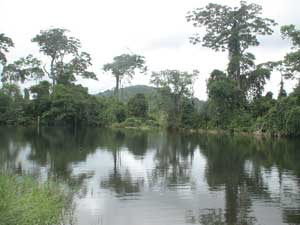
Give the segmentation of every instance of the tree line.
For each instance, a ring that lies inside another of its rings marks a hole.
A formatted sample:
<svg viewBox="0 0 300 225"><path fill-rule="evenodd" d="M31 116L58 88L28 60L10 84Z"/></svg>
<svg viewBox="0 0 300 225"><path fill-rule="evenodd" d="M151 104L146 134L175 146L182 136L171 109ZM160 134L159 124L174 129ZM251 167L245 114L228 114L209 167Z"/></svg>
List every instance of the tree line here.
<svg viewBox="0 0 300 225"><path fill-rule="evenodd" d="M193 96L194 81L199 74L197 70L190 72L168 69L151 73L151 83L157 87L157 97L154 105L150 107L148 97L140 93L127 102L121 102L119 89L124 78L131 79L138 73L143 74L148 72L145 57L137 54L124 54L114 57L112 62L103 65L102 70L115 77L115 92L114 97L108 98L99 97L88 94L87 88L75 83L78 77L97 80L97 75L89 69L93 63L90 54L81 50L81 42L77 38L70 36L68 29L54 28L42 31L33 38L32 42L37 44L41 53L49 59L44 62L30 54L13 62L8 62L6 56L10 49L14 47L13 40L4 34L0 34L0 62L3 67L1 75L2 85L0 92L0 124L36 124L55 125L60 124L76 126L81 125L108 126L115 124L127 126L166 126L172 128L205 129L222 129L234 131L265 132L275 135L296 136L300 134L300 82L296 86L293 92L288 95L284 88L284 81L288 79L299 79L300 63L300 30L294 25L286 25L281 27L282 37L291 40L292 50L282 60L274 62L268 61L259 64L255 62L255 55L249 51L250 47L259 46L258 36L273 35L273 29L277 24L274 20L262 17L262 6L241 1L239 7L233 7L211 3L202 8L197 8L187 13L186 20L197 28L204 28L205 32L200 32L189 38L192 44L200 44L215 51L228 52L228 63L225 71L217 69L212 71L207 81L208 100L200 108L196 106ZM279 71L281 75L280 89L277 100L273 98L273 93L269 92L264 95L264 88L273 71ZM37 83L22 92L18 84L28 81Z"/></svg>

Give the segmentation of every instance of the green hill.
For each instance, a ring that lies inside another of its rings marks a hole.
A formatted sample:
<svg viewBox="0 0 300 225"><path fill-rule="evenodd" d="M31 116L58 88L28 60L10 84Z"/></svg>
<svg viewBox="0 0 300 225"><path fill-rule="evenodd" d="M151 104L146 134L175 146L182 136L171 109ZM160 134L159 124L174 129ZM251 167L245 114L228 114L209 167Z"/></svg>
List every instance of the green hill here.
<svg viewBox="0 0 300 225"><path fill-rule="evenodd" d="M135 86L130 86L123 88L121 88L119 92L120 94L120 100L126 102L132 97L139 93L144 94L148 99L150 108L152 108L152 109L156 106L158 101L160 97L158 91L158 89L154 87L145 85L133 85ZM98 93L96 96L105 97L112 97L114 94L114 89L110 89L112 90L107 90L103 92ZM201 108L205 102L200 100L197 98L193 98L193 100L197 109L200 110Z"/></svg>
<svg viewBox="0 0 300 225"><path fill-rule="evenodd" d="M146 94L144 95L149 97L156 94L157 92L157 88L151 86L141 85L134 85L136 86L131 86L123 88L122 87L119 91L121 100L126 102L132 97L139 93ZM97 96L108 97L110 97L114 95L114 89L110 89L112 90L107 90L103 92L98 93Z"/></svg>

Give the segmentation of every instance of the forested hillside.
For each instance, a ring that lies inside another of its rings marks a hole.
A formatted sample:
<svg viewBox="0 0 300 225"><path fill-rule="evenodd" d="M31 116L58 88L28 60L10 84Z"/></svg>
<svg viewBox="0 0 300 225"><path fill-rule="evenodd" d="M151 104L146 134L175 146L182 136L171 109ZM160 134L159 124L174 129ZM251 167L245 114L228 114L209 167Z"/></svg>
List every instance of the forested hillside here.
<svg viewBox="0 0 300 225"><path fill-rule="evenodd" d="M141 85L134 85L136 86L131 86L125 87L120 89L120 94L119 99L122 101L126 102L137 94L143 94L149 97L155 95L157 92L157 88L151 86ZM106 97L112 97L115 95L114 91L115 93L114 89L110 90L107 90L103 92L98 93L97 96Z"/></svg>

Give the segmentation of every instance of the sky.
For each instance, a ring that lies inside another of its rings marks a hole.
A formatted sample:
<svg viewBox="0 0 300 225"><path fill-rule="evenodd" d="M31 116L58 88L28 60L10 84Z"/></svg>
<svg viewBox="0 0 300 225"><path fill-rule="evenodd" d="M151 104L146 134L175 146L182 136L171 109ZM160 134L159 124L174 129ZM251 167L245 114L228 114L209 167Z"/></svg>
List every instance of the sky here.
<svg viewBox="0 0 300 225"><path fill-rule="evenodd" d="M42 30L56 27L70 29L70 35L80 39L82 46L82 50L91 54L93 61L92 69L98 76L98 81L78 79L79 83L88 88L90 93L94 94L114 87L115 82L113 77L102 70L104 64L112 61L113 57L125 53L135 53L145 56L149 71L147 75L137 74L131 82L125 81L124 86L140 84L149 85L151 71L158 71L166 69L175 69L192 72L196 68L200 73L194 87L195 96L203 100L207 99L206 82L212 69L225 70L228 62L228 57L226 53L217 52L199 45L193 45L189 43L189 37L200 31L186 21L187 12L196 8L203 7L210 2L232 6L239 6L239 0L123 0L4 0L0 0L0 33L4 33L13 39L15 46L7 56L10 63L20 57L32 54L41 59L46 60L39 52L38 46L30 40ZM289 40L281 40L280 25L291 24L300 25L299 9L300 5L300 0L249 0L248 3L257 3L263 7L263 17L274 19L279 25L274 28L275 33L271 36L259 37L261 45L257 47L253 47L248 50L256 55L257 63L282 59L291 47ZM277 97L280 79L280 74L274 73L266 86L266 91L272 91ZM284 86L288 92L292 90L295 82L287 81Z"/></svg>

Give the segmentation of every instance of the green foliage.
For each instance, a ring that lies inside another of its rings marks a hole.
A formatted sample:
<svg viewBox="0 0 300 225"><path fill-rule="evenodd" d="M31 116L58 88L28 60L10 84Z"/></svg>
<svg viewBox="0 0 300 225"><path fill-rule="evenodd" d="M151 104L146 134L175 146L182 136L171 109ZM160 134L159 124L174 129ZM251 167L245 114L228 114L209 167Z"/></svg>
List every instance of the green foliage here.
<svg viewBox="0 0 300 225"><path fill-rule="evenodd" d="M251 113L253 116L255 118L264 116L271 108L275 106L276 102L277 101L273 99L271 94L269 93L267 93L266 96L257 98L252 101L249 106Z"/></svg>
<svg viewBox="0 0 300 225"><path fill-rule="evenodd" d="M49 124L60 124L76 126L85 124L90 125L97 125L97 120L98 114L100 110L100 104L97 104L96 98L88 94L87 89L79 85L70 85L66 86L61 84L57 84L52 94L51 99L51 108L42 115L42 122Z"/></svg>
<svg viewBox="0 0 300 225"><path fill-rule="evenodd" d="M288 111L286 115L286 131L289 136L299 136L300 134L300 106L296 106L289 110Z"/></svg>
<svg viewBox="0 0 300 225"><path fill-rule="evenodd" d="M196 108L194 101L189 99L184 99L181 106L182 110L181 119L181 127L191 129L199 128L199 114Z"/></svg>
<svg viewBox="0 0 300 225"><path fill-rule="evenodd" d="M0 119L3 115L8 109L11 102L11 100L10 96L5 93L1 90L0 93L0 115L1 113Z"/></svg>
<svg viewBox="0 0 300 225"><path fill-rule="evenodd" d="M261 119L257 120L257 128L263 131L268 132L274 135L282 135L295 136L299 135L298 130L297 132L298 122L297 115L300 104L300 99L296 96L291 95L285 98L278 99L277 103L264 115ZM294 124L293 122L294 119Z"/></svg>
<svg viewBox="0 0 300 225"><path fill-rule="evenodd" d="M212 73L208 81L207 86L209 99L208 102L208 113L212 123L217 127L224 129L228 128L230 122L236 115L236 114L240 112L243 107L244 103L243 102L244 100L241 94L241 92L237 85L236 81L233 80L226 76L226 74L220 71L215 70Z"/></svg>
<svg viewBox="0 0 300 225"><path fill-rule="evenodd" d="M61 225L69 209L70 203L67 196L56 184L52 183L38 184L38 182L28 177L18 177L4 174L0 174L0 225L49 225Z"/></svg>
<svg viewBox="0 0 300 225"><path fill-rule="evenodd" d="M126 119L122 124L123 127L140 127L143 123L143 121L141 119L133 117L130 117Z"/></svg>
<svg viewBox="0 0 300 225"><path fill-rule="evenodd" d="M128 112L129 116L144 118L148 117L147 116L148 110L148 103L146 98L144 94L136 94L135 96L130 99L129 100L127 104Z"/></svg>
<svg viewBox="0 0 300 225"><path fill-rule="evenodd" d="M17 124L22 121L23 114L24 100L20 90L19 86L15 84L11 84L5 83L0 90L2 100L5 102L1 103L0 104L1 106L2 104L2 113L0 113L0 124Z"/></svg>
<svg viewBox="0 0 300 225"><path fill-rule="evenodd" d="M36 117L40 116L45 112L50 109L51 104L50 95L50 88L51 84L47 81L43 81L39 83L39 84L31 86L30 91L33 94L32 111L30 114L34 115Z"/></svg>
<svg viewBox="0 0 300 225"><path fill-rule="evenodd" d="M157 128L161 125L154 119L152 118L142 119L144 118L133 117L129 117L123 122L118 124L114 124L114 126L122 128L137 128L146 129Z"/></svg>

